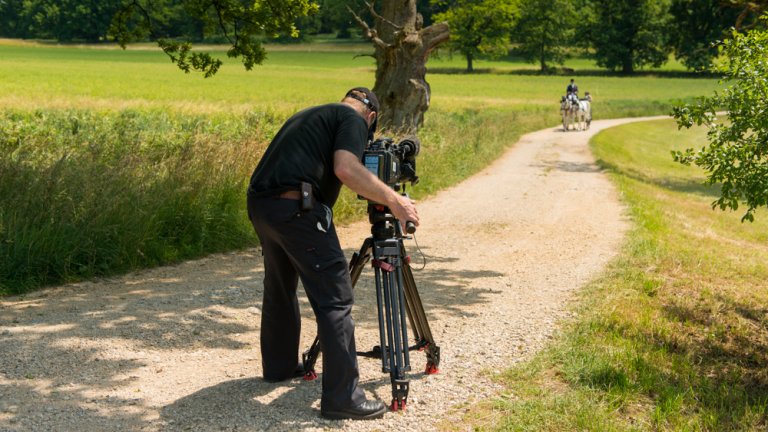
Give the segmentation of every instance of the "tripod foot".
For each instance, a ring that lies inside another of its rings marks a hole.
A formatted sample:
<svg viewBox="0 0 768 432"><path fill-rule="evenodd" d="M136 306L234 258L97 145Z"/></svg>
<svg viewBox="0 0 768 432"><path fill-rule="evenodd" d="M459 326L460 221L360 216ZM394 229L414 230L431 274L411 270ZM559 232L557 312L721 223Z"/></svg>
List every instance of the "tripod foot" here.
<svg viewBox="0 0 768 432"><path fill-rule="evenodd" d="M312 381L318 378L318 377L315 371L313 370L309 370L311 371L308 371L304 374L303 379L305 381Z"/></svg>
<svg viewBox="0 0 768 432"><path fill-rule="evenodd" d="M393 399L393 400L390 406L391 411L404 411L406 408L406 401L402 400Z"/></svg>
<svg viewBox="0 0 768 432"><path fill-rule="evenodd" d="M409 384L408 380L402 379L393 379L392 388L392 392L393 398L391 403L390 408L393 411L405 410L408 396L409 388Z"/></svg>

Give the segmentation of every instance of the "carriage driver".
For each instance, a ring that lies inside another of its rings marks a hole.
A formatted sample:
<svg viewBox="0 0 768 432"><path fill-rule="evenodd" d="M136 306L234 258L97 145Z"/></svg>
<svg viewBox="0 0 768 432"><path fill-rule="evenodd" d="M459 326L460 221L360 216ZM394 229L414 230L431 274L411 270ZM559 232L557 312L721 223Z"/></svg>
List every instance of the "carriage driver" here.
<svg viewBox="0 0 768 432"><path fill-rule="evenodd" d="M569 85L567 86L566 95L575 94L578 98L578 86L574 81L574 79L571 79Z"/></svg>

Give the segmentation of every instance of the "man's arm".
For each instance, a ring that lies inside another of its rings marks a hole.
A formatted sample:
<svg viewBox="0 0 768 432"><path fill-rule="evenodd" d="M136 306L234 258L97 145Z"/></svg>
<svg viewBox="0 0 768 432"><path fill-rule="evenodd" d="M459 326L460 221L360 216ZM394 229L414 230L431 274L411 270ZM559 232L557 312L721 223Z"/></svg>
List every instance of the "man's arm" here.
<svg viewBox="0 0 768 432"><path fill-rule="evenodd" d="M366 168L352 152L345 150L336 150L334 154L334 172L341 182L358 194L370 200L387 206L404 227L407 220L418 226L419 222L418 214L414 203L411 199L398 193L388 186Z"/></svg>

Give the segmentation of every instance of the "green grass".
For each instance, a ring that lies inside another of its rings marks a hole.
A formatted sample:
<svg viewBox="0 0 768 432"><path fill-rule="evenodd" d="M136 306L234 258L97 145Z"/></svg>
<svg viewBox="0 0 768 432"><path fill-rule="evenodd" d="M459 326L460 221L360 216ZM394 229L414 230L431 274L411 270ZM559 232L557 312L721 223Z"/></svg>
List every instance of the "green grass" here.
<svg viewBox="0 0 768 432"><path fill-rule="evenodd" d="M0 293L17 293L43 285L69 281L167 263L255 243L244 212L244 184L273 133L288 115L308 105L337 101L349 87L374 84L374 63L367 43L316 43L270 46L268 61L249 73L236 61L227 59L218 75L210 79L180 72L156 47L140 45L124 51L111 46L63 46L0 41L0 174L0 229ZM422 150L417 162L421 183L409 191L418 199L453 184L485 167L526 132L559 124L559 99L567 82L566 76L539 76L517 59L478 62L481 74L453 73L464 60L443 55L429 61L433 101L420 134ZM581 88L594 94L593 110L595 119L669 113L673 102L710 93L719 86L715 80L658 73L626 78L588 69L588 60L576 59L586 69L578 78ZM347 190L334 209L340 223L363 216L366 207Z"/></svg>
<svg viewBox="0 0 768 432"><path fill-rule="evenodd" d="M203 79L200 75L180 73L158 49L132 49L125 51L109 46L94 48L0 43L0 77L0 106L38 108L42 106L109 107L159 106L206 112L270 108L291 111L307 105L337 99L351 84L374 85L375 62L372 57L359 55L373 52L366 44L345 44L339 45L307 44L270 47L268 60L249 73L235 60L224 58L225 64L215 78ZM559 97L564 93L568 77L530 74L527 64L513 58L508 61L479 61L480 66L490 72L473 74L441 73L454 70L463 62L460 58L443 55L429 60L427 78L433 90L432 109L447 111L489 107L517 108L529 106L543 107L557 115ZM671 102L708 94L719 86L714 79L668 76L663 74L628 77L609 75L592 67L594 74L577 77L582 92L589 90L594 97L596 116L606 118L652 109L656 113L667 113Z"/></svg>
<svg viewBox="0 0 768 432"><path fill-rule="evenodd" d="M509 370L497 378L509 389L503 396L474 409L466 420L482 430L549 431L579 430L602 431L762 431L768 428L768 279L768 221L762 212L755 223L740 223L740 214L710 209L716 190L699 186L704 177L702 171L670 162L669 150L699 146L705 136L703 129L678 131L672 120L622 126L601 132L593 141L593 150L619 188L630 209L635 226L622 253L606 274L582 292L577 310L579 318L568 324L556 343L525 365Z"/></svg>

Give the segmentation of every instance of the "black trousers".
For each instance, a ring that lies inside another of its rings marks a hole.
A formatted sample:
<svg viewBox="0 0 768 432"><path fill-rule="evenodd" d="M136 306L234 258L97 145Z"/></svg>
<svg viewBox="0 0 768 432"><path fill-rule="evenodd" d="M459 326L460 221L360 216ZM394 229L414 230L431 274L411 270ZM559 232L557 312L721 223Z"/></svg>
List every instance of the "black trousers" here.
<svg viewBox="0 0 768 432"><path fill-rule="evenodd" d="M249 217L260 239L263 251L265 271L260 340L264 379L281 380L292 376L298 364L301 320L296 292L300 278L316 318L317 331L322 348L322 391L321 406L323 410L342 409L365 401L364 393L358 388L359 376L354 335L354 323L351 316L353 293L347 261L340 246L333 222L331 210L318 202L311 211L299 211L299 200L276 198L255 198L248 196Z"/></svg>

